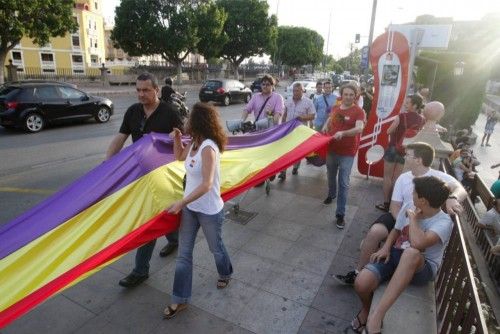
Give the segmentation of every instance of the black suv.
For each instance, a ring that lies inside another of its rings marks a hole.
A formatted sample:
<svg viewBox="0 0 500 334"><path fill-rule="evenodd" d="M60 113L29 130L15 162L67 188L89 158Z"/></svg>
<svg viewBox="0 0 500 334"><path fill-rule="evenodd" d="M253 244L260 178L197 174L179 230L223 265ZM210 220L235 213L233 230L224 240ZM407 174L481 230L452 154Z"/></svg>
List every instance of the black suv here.
<svg viewBox="0 0 500 334"><path fill-rule="evenodd" d="M236 80L228 79L212 79L206 81L202 86L199 93L199 98L201 102L214 101L219 102L226 106L235 101L242 101L246 103L250 101L253 92L242 83Z"/></svg>
<svg viewBox="0 0 500 334"><path fill-rule="evenodd" d="M113 104L110 99L99 97L91 96L80 90L76 89L74 85L64 83L37 81L27 81L23 82L11 82L0 86L0 125L6 128L20 127L29 132L39 132L49 123L60 121L89 119L93 117L97 122L102 123L109 121L110 117L113 113Z"/></svg>

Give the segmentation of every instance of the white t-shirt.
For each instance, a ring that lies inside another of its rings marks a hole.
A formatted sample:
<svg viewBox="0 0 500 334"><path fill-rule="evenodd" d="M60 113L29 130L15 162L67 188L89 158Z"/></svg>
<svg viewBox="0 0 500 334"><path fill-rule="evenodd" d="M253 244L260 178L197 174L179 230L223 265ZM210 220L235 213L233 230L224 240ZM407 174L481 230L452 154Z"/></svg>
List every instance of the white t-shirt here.
<svg viewBox="0 0 500 334"><path fill-rule="evenodd" d="M481 219L480 223L487 226L492 228L495 232L495 235L500 237L500 213L494 208L492 208L484 214L484 215Z"/></svg>
<svg viewBox="0 0 500 334"><path fill-rule="evenodd" d="M453 223L449 215L440 210L438 213L431 217L418 221L419 225L424 232L431 231L439 235L440 241L430 247L426 248L423 255L426 260L430 264L434 278L442 261L443 253L446 246L451 235ZM400 231L401 233L395 242L393 247L400 249L405 249L411 247L409 236L409 220L406 216L406 212L408 208L413 207L413 204L408 204L403 206L396 220L395 229Z"/></svg>
<svg viewBox="0 0 500 334"><path fill-rule="evenodd" d="M220 194L220 154L219 149L216 143L209 139L205 139L194 156L191 156L192 145L184 163L186 171L186 187L184 193L184 198L188 196L195 189L203 182L202 171L202 150L207 146L214 150L216 154L215 170L213 183L210 190L199 198L187 205L190 210L203 213L210 215L216 214L222 210L223 206L223 201Z"/></svg>
<svg viewBox="0 0 500 334"><path fill-rule="evenodd" d="M409 171L400 175L395 183L393 192L391 200L397 202L402 202L402 207L409 203L413 204L413 193L414 187L413 178L415 177L411 171ZM449 185L451 183L457 184L458 182L455 178L441 171L430 168L423 176L434 176L438 178L444 182Z"/></svg>

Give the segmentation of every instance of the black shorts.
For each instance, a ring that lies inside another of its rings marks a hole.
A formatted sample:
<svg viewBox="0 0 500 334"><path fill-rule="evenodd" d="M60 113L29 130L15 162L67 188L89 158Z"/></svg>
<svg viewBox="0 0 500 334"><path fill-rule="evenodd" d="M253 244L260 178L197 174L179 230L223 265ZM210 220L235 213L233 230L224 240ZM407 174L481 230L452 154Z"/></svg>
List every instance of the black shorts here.
<svg viewBox="0 0 500 334"><path fill-rule="evenodd" d="M397 151L395 146L388 146L386 150L383 157L385 161L392 163L406 164L405 163L405 159L403 155L402 155Z"/></svg>
<svg viewBox="0 0 500 334"><path fill-rule="evenodd" d="M389 233L394 227L396 222L394 218L390 212L387 212L378 217L372 225L373 227L373 225L378 223L384 225L387 229Z"/></svg>

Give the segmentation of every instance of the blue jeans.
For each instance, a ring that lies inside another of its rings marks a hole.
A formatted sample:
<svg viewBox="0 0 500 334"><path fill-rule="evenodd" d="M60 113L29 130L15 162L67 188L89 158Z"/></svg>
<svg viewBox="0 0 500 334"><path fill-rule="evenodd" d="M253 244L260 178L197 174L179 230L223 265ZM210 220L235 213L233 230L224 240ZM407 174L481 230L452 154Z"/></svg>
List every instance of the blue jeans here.
<svg viewBox="0 0 500 334"><path fill-rule="evenodd" d="M337 197L336 216L345 216L345 208L347 200L351 171L354 159L354 156L344 156L329 152L327 156L326 166L327 164L328 190L329 188L328 196L333 198ZM338 197L337 194L337 174L338 176Z"/></svg>
<svg viewBox="0 0 500 334"><path fill-rule="evenodd" d="M188 303L191 299L193 266L192 260L195 241L197 233L200 227L202 228L210 250L214 257L216 265L220 278L225 279L230 278L233 270L228 253L222 241L221 233L224 216L223 209L218 213L213 215L209 215L193 211L185 207L182 212L182 217L179 232L179 247L176 265L172 297L172 304Z"/></svg>
<svg viewBox="0 0 500 334"><path fill-rule="evenodd" d="M148 243L142 246L137 250L135 260L135 267L133 273L139 276L144 276L149 274L149 263L153 253L156 242L156 238ZM175 231L166 235L168 242L174 244L178 244L178 231Z"/></svg>

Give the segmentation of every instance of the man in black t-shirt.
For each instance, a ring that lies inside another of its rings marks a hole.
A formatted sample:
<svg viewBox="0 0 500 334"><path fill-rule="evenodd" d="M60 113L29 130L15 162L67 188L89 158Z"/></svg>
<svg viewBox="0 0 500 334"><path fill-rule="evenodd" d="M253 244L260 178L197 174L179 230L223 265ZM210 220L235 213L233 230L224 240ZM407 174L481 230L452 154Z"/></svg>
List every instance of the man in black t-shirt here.
<svg viewBox="0 0 500 334"><path fill-rule="evenodd" d="M174 103L161 101L158 96L159 91L159 87L155 77L149 73L143 73L137 77L136 86L139 102L129 107L125 114L119 133L115 136L106 152L106 160L119 152L123 147L129 136L131 136L133 142L139 140L143 135L151 132L168 133L172 132L174 128L183 128L183 123L178 109ZM122 286L130 288L138 285L148 278L149 272L149 263L155 246L156 240L154 240L144 245L137 250L135 262L135 267L131 273L118 283ZM178 242L178 233L174 232L165 236L169 242L160 252L160 256L166 256L173 252L177 248Z"/></svg>

